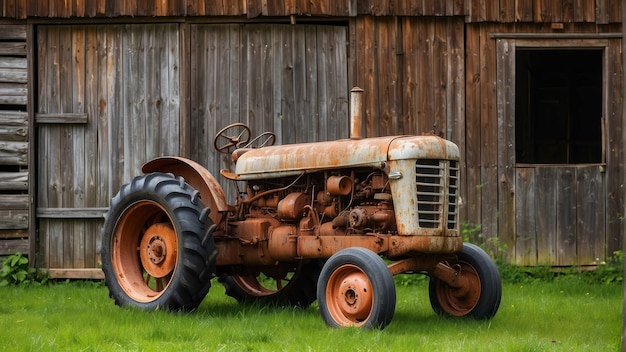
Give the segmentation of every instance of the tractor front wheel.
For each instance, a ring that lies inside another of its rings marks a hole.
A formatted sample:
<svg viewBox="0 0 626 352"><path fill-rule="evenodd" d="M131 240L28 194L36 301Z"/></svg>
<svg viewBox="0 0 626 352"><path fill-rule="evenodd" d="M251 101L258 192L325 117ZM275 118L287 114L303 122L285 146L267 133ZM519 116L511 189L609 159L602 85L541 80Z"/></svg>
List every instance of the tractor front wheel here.
<svg viewBox="0 0 626 352"><path fill-rule="evenodd" d="M343 327L354 326L368 328L385 328L391 321L395 312L396 296L396 291L393 278L384 261L376 253L364 248L352 247L340 251L333 255L325 264L320 275L317 291L317 295L320 312L327 325L334 327Z"/></svg>

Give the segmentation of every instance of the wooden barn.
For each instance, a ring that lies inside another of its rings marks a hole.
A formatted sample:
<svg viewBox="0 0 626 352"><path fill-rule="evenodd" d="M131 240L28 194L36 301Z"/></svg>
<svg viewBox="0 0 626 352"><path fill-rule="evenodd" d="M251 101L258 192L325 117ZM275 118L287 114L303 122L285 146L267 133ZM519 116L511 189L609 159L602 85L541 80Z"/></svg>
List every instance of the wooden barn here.
<svg viewBox="0 0 626 352"><path fill-rule="evenodd" d="M523 265L596 265L621 249L624 232L625 157L622 2L618 0L174 0L0 0L0 256L20 251L53 277L100 277L98 248L104 211L121 185L140 173L141 164L158 155L178 155L192 158L215 172L230 165L213 151L212 140L217 131L231 122L247 122L255 133L274 131L280 144L346 138L349 133L349 90L356 85L364 89L365 135L417 134L433 131L459 144L462 152L462 220L467 231L481 227L478 239L503 251L506 260Z"/></svg>

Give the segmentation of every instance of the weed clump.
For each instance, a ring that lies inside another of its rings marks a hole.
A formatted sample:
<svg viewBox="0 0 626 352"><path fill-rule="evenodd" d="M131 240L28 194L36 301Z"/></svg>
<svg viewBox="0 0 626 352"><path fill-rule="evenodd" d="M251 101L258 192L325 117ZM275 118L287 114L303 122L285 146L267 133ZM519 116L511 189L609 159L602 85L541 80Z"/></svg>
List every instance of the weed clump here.
<svg viewBox="0 0 626 352"><path fill-rule="evenodd" d="M47 282L47 277L38 275L36 269L29 266L29 262L27 257L23 256L20 252L17 252L4 258L2 262L2 266L0 269L0 286L17 285L35 283L43 283Z"/></svg>

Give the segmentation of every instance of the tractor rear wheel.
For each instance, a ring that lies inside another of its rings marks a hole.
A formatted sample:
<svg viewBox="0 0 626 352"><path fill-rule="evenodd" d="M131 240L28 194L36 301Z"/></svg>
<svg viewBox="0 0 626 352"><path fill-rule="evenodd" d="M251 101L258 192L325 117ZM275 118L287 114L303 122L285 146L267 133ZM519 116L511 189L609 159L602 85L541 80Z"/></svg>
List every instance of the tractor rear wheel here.
<svg viewBox="0 0 626 352"><path fill-rule="evenodd" d="M124 185L112 200L102 231L102 267L109 293L118 305L129 305L148 310L162 308L174 310L194 310L207 294L210 287L210 280L215 271L216 250L212 235L212 222L208 216L209 210L202 205L198 193L182 179L169 174L152 173L134 178L129 184Z"/></svg>
<svg viewBox="0 0 626 352"><path fill-rule="evenodd" d="M234 298L241 303L256 303L306 308L316 300L316 285L323 263L319 260L312 260L308 262L301 261L297 263L282 263L276 266L254 271L244 274L223 275L219 280L226 289L226 294Z"/></svg>
<svg viewBox="0 0 626 352"><path fill-rule="evenodd" d="M317 291L319 308L323 318L330 327L342 327L355 326L369 328L384 328L390 323L394 315L396 300L396 291L393 278L384 261L376 253L364 248L352 247L340 251L333 255L325 264L320 275Z"/></svg>
<svg viewBox="0 0 626 352"><path fill-rule="evenodd" d="M490 319L497 313L500 304L502 289L499 273L495 264L486 252L476 245L465 243L462 251L457 254L457 260L447 261L448 265L458 271L458 275L463 278L465 285L461 287L452 287L438 279L431 277L429 284L429 295L431 306L436 313L454 317L469 317L477 319Z"/></svg>

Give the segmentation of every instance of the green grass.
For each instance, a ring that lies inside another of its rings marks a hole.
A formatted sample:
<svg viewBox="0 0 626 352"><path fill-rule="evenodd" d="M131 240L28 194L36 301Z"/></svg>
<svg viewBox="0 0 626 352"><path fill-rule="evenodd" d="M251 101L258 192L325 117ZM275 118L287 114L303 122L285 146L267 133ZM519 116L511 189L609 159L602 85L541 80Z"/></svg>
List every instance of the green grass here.
<svg viewBox="0 0 626 352"><path fill-rule="evenodd" d="M102 283L80 282L0 287L0 350L15 351L79 351L149 351L153 350L182 351L618 351L620 344L623 295L621 284L589 284L575 279L504 284L501 309L493 320L484 322L460 319L445 319L434 314L428 301L427 284L424 280L398 285L396 313L391 325L382 331L369 331L355 328L331 329L325 325L315 305L305 310L242 306L224 294L222 286L215 282L207 298L196 312L183 314L160 311L148 312L115 306Z"/></svg>

